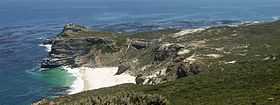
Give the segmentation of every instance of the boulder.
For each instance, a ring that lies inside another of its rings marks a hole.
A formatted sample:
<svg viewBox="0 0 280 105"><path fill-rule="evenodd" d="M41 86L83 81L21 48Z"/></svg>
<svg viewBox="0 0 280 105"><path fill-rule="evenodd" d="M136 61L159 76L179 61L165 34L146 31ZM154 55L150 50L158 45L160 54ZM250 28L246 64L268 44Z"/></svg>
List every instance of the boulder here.
<svg viewBox="0 0 280 105"><path fill-rule="evenodd" d="M137 41L132 41L131 44L134 48L139 49L143 49L149 47L151 44L152 43L144 40L135 40Z"/></svg>
<svg viewBox="0 0 280 105"><path fill-rule="evenodd" d="M189 75L189 69L186 64L185 64L181 62L177 63L174 63L168 66L166 72L166 77L167 81L171 81L181 78L185 77Z"/></svg>
<svg viewBox="0 0 280 105"><path fill-rule="evenodd" d="M136 84L141 85L143 85L145 81L146 78L142 76L144 75L139 74L141 75L137 75L135 80Z"/></svg>
<svg viewBox="0 0 280 105"><path fill-rule="evenodd" d="M116 74L114 75L119 75L127 71L130 67L129 65L125 64L121 64L118 66L118 70Z"/></svg>
<svg viewBox="0 0 280 105"><path fill-rule="evenodd" d="M63 64L57 62L52 60L51 58L46 58L42 60L41 64L41 68L54 68L62 66Z"/></svg>
<svg viewBox="0 0 280 105"><path fill-rule="evenodd" d="M194 74L194 75L198 74L202 71L200 66L197 64L190 64L190 72Z"/></svg>

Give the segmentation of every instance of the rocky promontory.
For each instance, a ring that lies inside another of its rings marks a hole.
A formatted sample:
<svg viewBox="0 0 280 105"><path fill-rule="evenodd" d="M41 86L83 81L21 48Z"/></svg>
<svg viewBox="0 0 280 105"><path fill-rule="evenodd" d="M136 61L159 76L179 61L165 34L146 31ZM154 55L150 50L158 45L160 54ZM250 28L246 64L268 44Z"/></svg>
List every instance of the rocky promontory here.
<svg viewBox="0 0 280 105"><path fill-rule="evenodd" d="M136 81L137 85L131 84L125 84L108 88L94 90L68 96L64 96L51 100L43 100L39 105L57 104L62 105L121 105L125 104L150 105L241 105L276 105L280 104L279 88L280 51L280 20L275 22L252 24L242 24L238 26L220 26L203 29L182 30L172 29L167 29L149 32L127 33L117 33L96 31L79 25L69 24L65 26L63 32L51 41L52 45L52 50L49 55L42 63L42 68L50 68L62 66L81 67L119 67L117 74L128 73L136 77Z"/></svg>
<svg viewBox="0 0 280 105"><path fill-rule="evenodd" d="M131 75L138 76L136 80L137 84L151 84L153 85L168 81L172 81L178 78L184 77L190 75L197 74L203 71L203 64L193 61L184 60L194 54L192 53L190 47L184 43L172 42L178 39L172 37L174 33L180 32L178 30L170 29L166 30L162 30L151 32L143 32L130 34L126 33L120 33L102 32L94 31L86 27L78 25L72 24L67 24L62 31L55 39L51 40L52 46L51 52L50 52L48 57L42 61L41 68L53 68L62 66L79 67L120 67L116 75L126 72L130 73Z"/></svg>

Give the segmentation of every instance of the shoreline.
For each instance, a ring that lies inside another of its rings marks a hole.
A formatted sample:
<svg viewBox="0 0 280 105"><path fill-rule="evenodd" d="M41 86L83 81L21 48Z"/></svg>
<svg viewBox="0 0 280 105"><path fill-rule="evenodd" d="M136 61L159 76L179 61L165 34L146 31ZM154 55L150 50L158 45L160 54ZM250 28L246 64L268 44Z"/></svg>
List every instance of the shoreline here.
<svg viewBox="0 0 280 105"><path fill-rule="evenodd" d="M84 67L76 68L62 67L68 72L72 74L76 79L75 79L70 87L71 89L68 90L69 94L68 92L69 95L79 93L84 91L97 89L102 88L109 87L122 84L129 83L134 83L135 85L135 78L137 78L126 73L124 73L120 75L115 75L118 69L117 67L110 67L96 68L92 68Z"/></svg>
<svg viewBox="0 0 280 105"><path fill-rule="evenodd" d="M110 67L94 68L86 67L72 68L65 66L63 68L70 73L76 78L73 82L69 89L67 94L74 94L89 90L99 89L100 88L109 87L126 83L136 83L135 78L137 77L134 77L128 74L124 73L120 75L113 75L118 72L118 67ZM209 26L207 27L202 27L190 29L180 29L182 30L177 33L173 33L176 34L172 37L178 37L201 31L208 29L212 27L217 27L215 26ZM224 25L226 26L233 27L237 27L243 25L250 25L263 23L265 22L259 21L242 21L244 22ZM44 45L38 45L46 48L46 51L50 52L51 50L52 45L48 44Z"/></svg>
<svg viewBox="0 0 280 105"><path fill-rule="evenodd" d="M52 46L52 44L39 44L40 47L44 47L45 49L45 51L50 52L51 52Z"/></svg>
<svg viewBox="0 0 280 105"><path fill-rule="evenodd" d="M82 78L81 78L82 76L78 68L62 67L62 68L72 75L75 78L71 85L69 86L70 88L71 89L67 90L67 94L69 95L78 93L83 91L84 89L84 82Z"/></svg>
<svg viewBox="0 0 280 105"><path fill-rule="evenodd" d="M115 76L114 74L116 73L118 68L116 67L110 67L96 68L82 67L76 68L72 68L65 66L61 68L63 68L68 72L72 74L75 78L75 79L67 92L70 92L67 94L75 94L83 91L108 87L126 83L135 83L135 77L129 75L124 73L120 75ZM176 34L172 37L178 37L197 32L205 30L216 26L210 26L206 27L202 27L190 29L180 29L182 30L177 33L173 33ZM248 25L264 23L263 21L242 21L244 22L224 25L226 26L233 27L237 27L241 25ZM52 50L52 44L40 44L39 46L45 48L48 53ZM104 71L105 72L100 72L100 71Z"/></svg>

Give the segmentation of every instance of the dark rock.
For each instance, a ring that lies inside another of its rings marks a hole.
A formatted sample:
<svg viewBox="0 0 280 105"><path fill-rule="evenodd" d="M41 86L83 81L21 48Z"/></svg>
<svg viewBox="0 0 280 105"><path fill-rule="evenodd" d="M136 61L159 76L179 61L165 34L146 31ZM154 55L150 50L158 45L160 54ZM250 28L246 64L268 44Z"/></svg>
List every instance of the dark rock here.
<svg viewBox="0 0 280 105"><path fill-rule="evenodd" d="M80 57L85 55L89 54L92 49L93 51L92 47L96 46L96 49L101 49L111 45L112 41L107 39L96 37L89 37L87 38L58 38L53 40L52 49L50 53L49 54L48 58L44 59L41 64L41 67L44 68L53 68L61 66L65 66L65 65L74 67L82 65L79 62Z"/></svg>
<svg viewBox="0 0 280 105"><path fill-rule="evenodd" d="M46 45L54 43L53 42L53 40L51 39L47 39L43 41L43 45Z"/></svg>
<svg viewBox="0 0 280 105"><path fill-rule="evenodd" d="M186 66L182 64L178 64L180 65L178 66L176 71L177 79L184 77L186 77L188 74L188 70Z"/></svg>
<svg viewBox="0 0 280 105"><path fill-rule="evenodd" d="M198 74L202 71L200 66L197 64L190 64L190 72L191 72L196 75L197 74Z"/></svg>
<svg viewBox="0 0 280 105"><path fill-rule="evenodd" d="M131 44L134 48L139 49L143 49L149 47L151 44L151 42L148 42L144 40L135 40L137 41L132 41Z"/></svg>
<svg viewBox="0 0 280 105"><path fill-rule="evenodd" d="M143 76L144 75L139 74L141 75L137 75L135 80L136 84L141 85L144 83L145 79Z"/></svg>
<svg viewBox="0 0 280 105"><path fill-rule="evenodd" d="M53 61L53 60L49 58L47 58L43 59L43 61L41 63L41 68L54 68L62 66L63 65L55 61Z"/></svg>
<svg viewBox="0 0 280 105"><path fill-rule="evenodd" d="M118 66L118 70L116 74L114 75L119 75L123 73L129 69L130 67L130 66L125 64L121 64Z"/></svg>
<svg viewBox="0 0 280 105"><path fill-rule="evenodd" d="M78 32L87 30L87 28L83 26L71 23L72 24L66 24L64 27L63 32Z"/></svg>
<svg viewBox="0 0 280 105"><path fill-rule="evenodd" d="M168 81L172 81L177 79L185 77L189 75L189 70L187 66L183 63L175 63L173 64L172 64L167 67L166 74L166 78Z"/></svg>
<svg viewBox="0 0 280 105"><path fill-rule="evenodd" d="M179 56L175 58L174 61L175 62L184 62L182 61L186 58L183 56Z"/></svg>
<svg viewBox="0 0 280 105"><path fill-rule="evenodd" d="M154 54L155 52L155 56L154 60L157 61L161 61L165 60L169 58L173 58L177 56L177 53L180 49L185 48L183 46L175 44L170 44L172 45L163 45L155 49Z"/></svg>
<svg viewBox="0 0 280 105"><path fill-rule="evenodd" d="M45 99L43 99L34 103L31 104L33 105L42 105L50 103L49 102L49 100Z"/></svg>

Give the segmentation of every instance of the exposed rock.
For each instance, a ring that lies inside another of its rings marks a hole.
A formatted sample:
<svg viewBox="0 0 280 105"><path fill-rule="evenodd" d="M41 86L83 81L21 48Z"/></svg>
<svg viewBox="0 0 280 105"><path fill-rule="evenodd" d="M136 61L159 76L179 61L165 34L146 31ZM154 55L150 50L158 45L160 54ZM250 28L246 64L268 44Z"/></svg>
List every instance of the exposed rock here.
<svg viewBox="0 0 280 105"><path fill-rule="evenodd" d="M219 58L223 56L219 54L207 54L206 56L215 58Z"/></svg>
<svg viewBox="0 0 280 105"><path fill-rule="evenodd" d="M182 55L189 54L191 51L187 49L182 49L184 50L180 50L177 54L178 55Z"/></svg>
<svg viewBox="0 0 280 105"><path fill-rule="evenodd" d="M166 76L167 74L166 78L168 81L172 81L180 78L185 77L189 75L189 68L183 63L175 63L170 65L169 65L166 71Z"/></svg>
<svg viewBox="0 0 280 105"><path fill-rule="evenodd" d="M88 29L86 27L79 25L71 23L70 24L66 24L64 27L63 32L74 32L87 31Z"/></svg>
<svg viewBox="0 0 280 105"><path fill-rule="evenodd" d="M137 84L143 84L144 83L146 78L144 77L142 76L144 75L140 75L136 76L136 81L135 79L136 83Z"/></svg>
<svg viewBox="0 0 280 105"><path fill-rule="evenodd" d="M175 38L186 35L193 33L202 31L208 29L206 28L200 28L196 29L189 29L183 30L177 33L175 33L173 37Z"/></svg>
<svg viewBox="0 0 280 105"><path fill-rule="evenodd" d="M41 67L44 68L53 68L61 66L70 66L75 67L83 65L79 63L80 61L80 57L81 57L90 53L91 50L94 50L91 48L95 48L97 50L113 50L112 47L112 40L103 38L104 37L96 37L92 36L90 37L85 37L87 38L82 37L78 38L69 38L59 37L53 40L52 39L53 44L51 52L49 54L48 58L44 59L41 64ZM67 29L64 30L69 30L78 27L74 25L75 26L69 25L71 26L65 26Z"/></svg>
<svg viewBox="0 0 280 105"><path fill-rule="evenodd" d="M194 74L198 74L203 71L201 65L199 65L195 63L189 65L190 67L190 72Z"/></svg>
<svg viewBox="0 0 280 105"><path fill-rule="evenodd" d="M130 67L129 65L125 64L121 64L118 66L118 70L116 74L114 75L119 75L127 71Z"/></svg>
<svg viewBox="0 0 280 105"><path fill-rule="evenodd" d="M172 58L176 56L178 51L183 48L184 48L184 46L177 44L165 44L161 46L156 49L155 48L154 54L155 52L155 61L161 61L165 60L169 58Z"/></svg>
<svg viewBox="0 0 280 105"><path fill-rule="evenodd" d="M47 39L43 41L43 45L53 44L53 40L49 39Z"/></svg>
<svg viewBox="0 0 280 105"><path fill-rule="evenodd" d="M52 103L48 101L50 100L44 99L41 100L37 102L31 104L34 105L43 105L48 103Z"/></svg>
<svg viewBox="0 0 280 105"><path fill-rule="evenodd" d="M59 61L57 60L55 61L54 59L47 58L43 59L43 61L41 63L41 68L54 68L62 66L64 62L59 63Z"/></svg>
<svg viewBox="0 0 280 105"><path fill-rule="evenodd" d="M139 49L141 49L149 47L152 43L144 40L134 40L136 41L132 41L131 44L134 48Z"/></svg>
<svg viewBox="0 0 280 105"><path fill-rule="evenodd" d="M155 85L166 81L170 81L187 76L190 71L188 64L184 63L186 53L187 54L191 52L187 48L186 50L185 44L179 43L173 43L165 41L161 42L157 41L152 41L149 39L129 37L122 37L106 35L102 35L105 33L99 32L95 32L90 30L83 26L73 24L69 24L64 27L63 32L56 38L51 41L53 45L48 57L42 61L41 68L53 68L63 66L79 67L82 66L91 67L118 66L118 72L114 75L119 75L125 72L131 73L131 75L138 75L136 79L136 84L146 84ZM157 34L155 32L152 34ZM158 34L161 34L159 31Z"/></svg>
<svg viewBox="0 0 280 105"><path fill-rule="evenodd" d="M202 66L202 64L196 63L190 64L183 62L183 59L182 61L174 62L171 63L166 65L167 68L160 70L149 75L138 75L136 78L136 83L142 85L154 85L162 83L168 81L173 81L177 79L178 79L192 75L196 75L203 71Z"/></svg>

